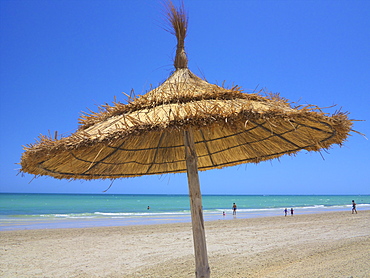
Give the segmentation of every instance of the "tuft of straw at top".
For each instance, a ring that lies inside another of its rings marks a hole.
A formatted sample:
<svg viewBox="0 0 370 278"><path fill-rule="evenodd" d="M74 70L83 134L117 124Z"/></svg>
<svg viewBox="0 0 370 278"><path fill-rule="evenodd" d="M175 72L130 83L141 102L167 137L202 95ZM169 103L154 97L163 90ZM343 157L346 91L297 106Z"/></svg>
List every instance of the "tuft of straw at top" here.
<svg viewBox="0 0 370 278"><path fill-rule="evenodd" d="M186 53L184 44L187 30L188 23L188 19L185 11L184 4L183 4L177 9L171 1L169 1L166 8L166 17L171 27L167 31L176 36L177 40L177 46L176 55L174 63L176 70L186 68L188 67L188 61Z"/></svg>

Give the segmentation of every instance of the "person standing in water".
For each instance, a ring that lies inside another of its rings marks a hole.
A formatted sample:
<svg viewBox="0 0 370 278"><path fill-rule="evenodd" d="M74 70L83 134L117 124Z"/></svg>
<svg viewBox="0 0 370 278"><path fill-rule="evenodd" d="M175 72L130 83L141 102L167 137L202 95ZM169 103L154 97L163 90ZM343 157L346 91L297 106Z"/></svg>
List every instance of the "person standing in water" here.
<svg viewBox="0 0 370 278"><path fill-rule="evenodd" d="M352 200L352 214L354 214L354 212L357 214L356 204L354 200Z"/></svg>
<svg viewBox="0 0 370 278"><path fill-rule="evenodd" d="M232 206L233 210L233 215L237 215L236 214L237 207L235 203L233 203L233 208Z"/></svg>

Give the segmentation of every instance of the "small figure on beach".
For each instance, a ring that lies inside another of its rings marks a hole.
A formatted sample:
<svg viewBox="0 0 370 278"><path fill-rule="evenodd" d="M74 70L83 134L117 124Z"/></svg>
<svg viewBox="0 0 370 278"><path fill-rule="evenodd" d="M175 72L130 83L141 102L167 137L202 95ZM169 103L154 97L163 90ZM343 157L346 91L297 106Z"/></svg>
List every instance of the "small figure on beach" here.
<svg viewBox="0 0 370 278"><path fill-rule="evenodd" d="M293 216L294 211L292 207L290 211L291 211L291 216Z"/></svg>
<svg viewBox="0 0 370 278"><path fill-rule="evenodd" d="M147 209L148 211L150 208L150 206L148 206Z"/></svg>
<svg viewBox="0 0 370 278"><path fill-rule="evenodd" d="M233 215L237 215L236 214L237 207L235 203L233 203Z"/></svg>
<svg viewBox="0 0 370 278"><path fill-rule="evenodd" d="M354 214L354 212L357 214L356 204L354 200L352 200L352 214Z"/></svg>
<svg viewBox="0 0 370 278"><path fill-rule="evenodd" d="M224 210L223 212L223 216L227 215L226 214Z"/></svg>
<svg viewBox="0 0 370 278"><path fill-rule="evenodd" d="M287 208L286 207L284 211L285 215L286 217L288 212Z"/></svg>

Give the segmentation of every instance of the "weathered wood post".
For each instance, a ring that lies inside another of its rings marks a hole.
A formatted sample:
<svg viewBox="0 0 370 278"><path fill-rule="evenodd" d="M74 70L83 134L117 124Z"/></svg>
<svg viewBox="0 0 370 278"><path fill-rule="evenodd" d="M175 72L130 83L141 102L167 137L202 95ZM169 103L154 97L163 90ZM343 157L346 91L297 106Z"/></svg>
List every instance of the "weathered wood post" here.
<svg viewBox="0 0 370 278"><path fill-rule="evenodd" d="M184 131L184 138L185 152L187 171L188 182L190 202L192 223L193 239L195 255L196 271L196 278L210 278L210 269L208 264L208 260L206 244L202 206L202 198L200 190L200 186L198 172L198 160L195 148L193 133L191 129L189 129Z"/></svg>

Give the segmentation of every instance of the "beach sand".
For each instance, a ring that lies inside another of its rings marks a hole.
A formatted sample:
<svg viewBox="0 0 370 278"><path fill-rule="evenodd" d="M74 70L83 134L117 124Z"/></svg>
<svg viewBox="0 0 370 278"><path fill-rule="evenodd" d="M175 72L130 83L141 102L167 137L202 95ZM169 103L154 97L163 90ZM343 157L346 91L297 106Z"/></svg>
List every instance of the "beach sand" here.
<svg viewBox="0 0 370 278"><path fill-rule="evenodd" d="M245 219L220 220L205 223L211 277L326 277L370 277L370 209L352 215L350 211L288 216ZM172 224L136 226L83 228L77 229L55 229L7 231L0 232L0 277L161 277L195 277L192 234L190 222Z"/></svg>

